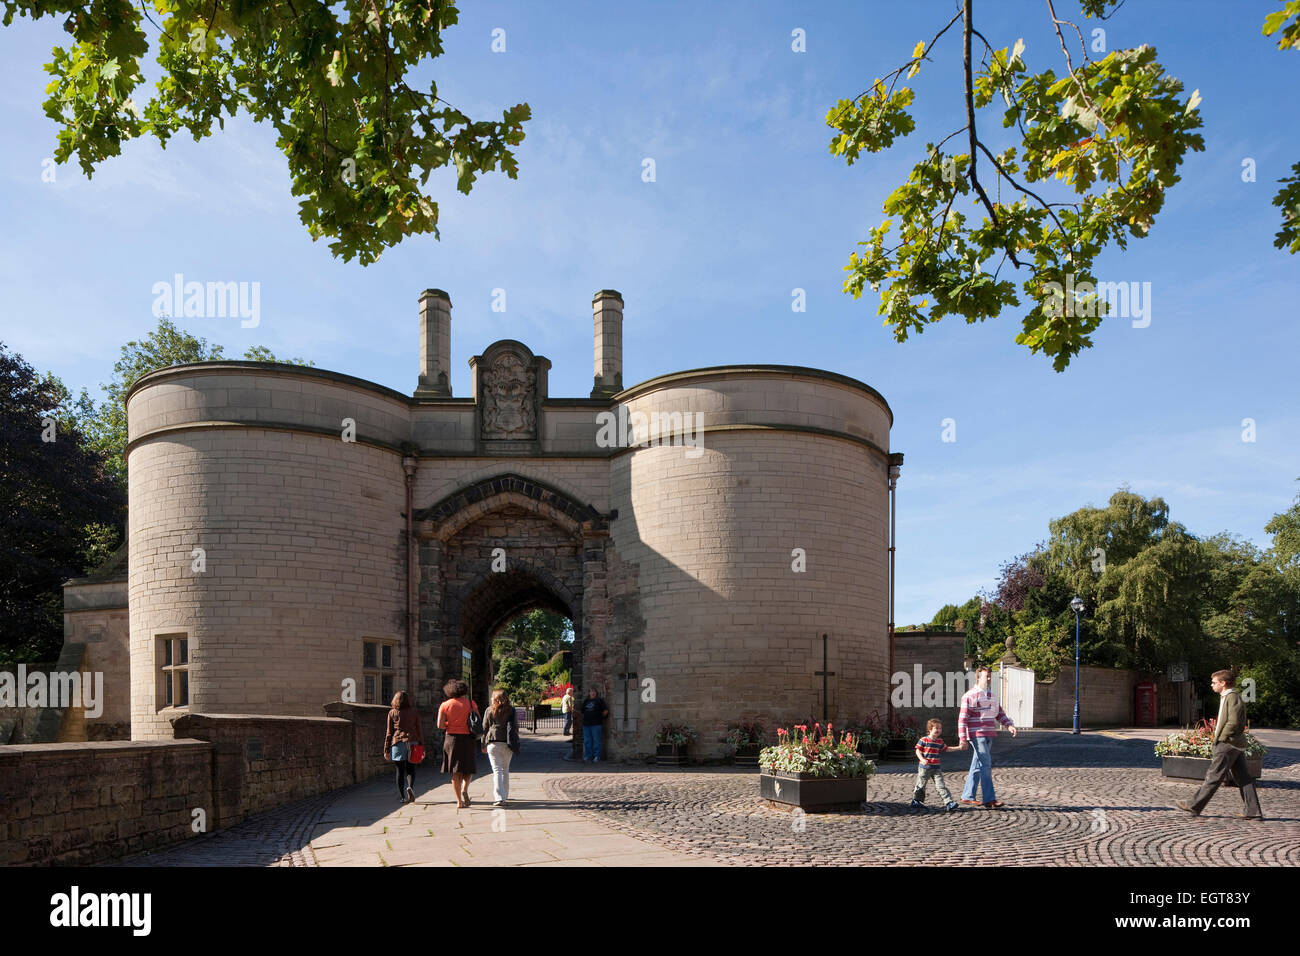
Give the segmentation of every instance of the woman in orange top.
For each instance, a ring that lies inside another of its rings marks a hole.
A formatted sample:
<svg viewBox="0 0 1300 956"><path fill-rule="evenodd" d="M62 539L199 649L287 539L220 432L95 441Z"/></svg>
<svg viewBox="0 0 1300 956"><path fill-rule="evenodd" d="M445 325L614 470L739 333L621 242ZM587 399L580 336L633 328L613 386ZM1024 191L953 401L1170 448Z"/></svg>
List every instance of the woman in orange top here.
<svg viewBox="0 0 1300 956"><path fill-rule="evenodd" d="M467 787L476 771L476 736L470 729L470 713L478 714L478 706L468 697L469 689L465 680L453 679L446 683L443 690L447 699L439 707L437 718L437 727L446 731L443 748L442 772L451 772L454 791L459 808L468 807L471 802Z"/></svg>

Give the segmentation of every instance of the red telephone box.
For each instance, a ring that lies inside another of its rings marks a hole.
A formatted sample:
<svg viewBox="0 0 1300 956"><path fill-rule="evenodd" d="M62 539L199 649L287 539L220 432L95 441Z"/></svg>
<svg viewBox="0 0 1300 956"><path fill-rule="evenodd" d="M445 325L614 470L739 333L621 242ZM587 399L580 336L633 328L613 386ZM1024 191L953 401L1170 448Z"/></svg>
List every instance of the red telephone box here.
<svg viewBox="0 0 1300 956"><path fill-rule="evenodd" d="M1157 684L1149 680L1135 684L1135 705L1136 727L1156 727L1158 722L1157 695Z"/></svg>

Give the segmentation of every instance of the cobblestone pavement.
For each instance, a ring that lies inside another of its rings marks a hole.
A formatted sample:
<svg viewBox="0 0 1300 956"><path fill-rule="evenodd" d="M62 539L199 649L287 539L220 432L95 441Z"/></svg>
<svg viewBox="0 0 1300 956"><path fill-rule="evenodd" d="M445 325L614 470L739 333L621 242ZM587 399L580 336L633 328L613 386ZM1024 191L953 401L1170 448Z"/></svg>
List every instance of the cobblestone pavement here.
<svg viewBox="0 0 1300 956"><path fill-rule="evenodd" d="M309 841L312 829L341 795L360 788L355 787L324 794L255 815L242 823L162 850L136 854L110 865L134 867L207 866L317 866L317 861Z"/></svg>
<svg viewBox="0 0 1300 956"><path fill-rule="evenodd" d="M924 811L909 808L915 769L909 764L884 764L869 783L868 801L860 812L801 815L758 798L755 774L729 768L592 774L548 779L547 795L566 799L611 828L682 853L738 865L1106 865L1139 866L1215 864L1280 866L1300 864L1300 748L1274 748L1265 760L1265 776L1258 790L1266 821L1238 820L1242 800L1236 790L1222 787L1199 820L1171 807L1176 799L1191 797L1196 783L1162 778L1150 742L1089 733L1078 737L1052 732L1025 732L1016 741L1003 734L994 745L995 788L1004 810L967 807L949 814L938 809L932 789ZM943 760L948 785L958 797L969 763L969 752Z"/></svg>
<svg viewBox="0 0 1300 956"><path fill-rule="evenodd" d="M285 806L176 847L126 858L118 866L691 865L1109 865L1142 866L1210 864L1269 866L1300 866L1300 732L1273 732L1259 793L1266 821L1238 820L1241 803L1236 790L1222 787L1199 820L1170 807L1193 793L1196 783L1163 778L1145 732L1087 733L1078 737L1054 731L1028 731L1015 739L1001 734L994 746L994 774L1001 811L967 807L951 814L938 810L932 789L924 811L909 808L914 769L910 764L883 764L869 783L868 803L858 812L799 815L758 798L755 771L728 767L657 771L644 765L577 765L559 760L563 745L530 742L512 778L512 805L504 815L486 805L486 780L474 780L475 807L457 812L444 775L422 775L417 804L396 805L383 778ZM943 760L948 786L958 795L965 778L968 754L953 754Z"/></svg>

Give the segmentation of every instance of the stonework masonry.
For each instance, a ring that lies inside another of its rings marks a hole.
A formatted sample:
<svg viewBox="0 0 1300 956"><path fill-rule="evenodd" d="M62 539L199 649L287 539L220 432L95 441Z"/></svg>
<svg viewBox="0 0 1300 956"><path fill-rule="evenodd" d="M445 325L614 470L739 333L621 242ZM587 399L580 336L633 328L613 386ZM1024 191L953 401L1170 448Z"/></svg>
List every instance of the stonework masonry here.
<svg viewBox="0 0 1300 956"><path fill-rule="evenodd" d="M827 710L839 718L885 709L888 689L887 591L889 406L871 386L833 372L778 365L727 366L676 372L623 388L623 301L612 289L594 296L596 386L589 398L551 398L546 384L550 362L514 340L498 341L471 358L473 395L454 397L444 384L451 325L451 297L432 289L421 297L421 366L412 396L336 372L296 366L227 361L165 368L140 378L127 396L130 501L125 610L102 607L92 626L129 661L130 735L139 741L172 739L174 722L188 713L312 717L362 683L365 642L386 644L393 688L411 690L431 723L445 679L460 675L463 650L471 654L475 697L487 695L491 636L520 612L544 607L570 617L575 631L575 681L601 690L610 704L609 755L627 759L653 753L655 729L666 720L696 727L699 757L723 756L727 726L747 717L775 724ZM186 702L166 703L165 647L184 638ZM610 415L661 429L608 440ZM822 700L822 634L828 634L829 694ZM412 470L409 540L404 457Z"/></svg>

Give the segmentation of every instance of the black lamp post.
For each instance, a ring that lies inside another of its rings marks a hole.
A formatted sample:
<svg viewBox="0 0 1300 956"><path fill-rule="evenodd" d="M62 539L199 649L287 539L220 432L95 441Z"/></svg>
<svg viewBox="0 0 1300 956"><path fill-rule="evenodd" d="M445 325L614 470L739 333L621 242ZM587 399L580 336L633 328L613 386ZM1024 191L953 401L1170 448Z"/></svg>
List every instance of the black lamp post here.
<svg viewBox="0 0 1300 956"><path fill-rule="evenodd" d="M1085 606L1083 600L1076 595L1069 604L1076 616L1075 667L1075 693L1072 734L1080 734L1080 672L1079 668L1080 658L1080 615Z"/></svg>

